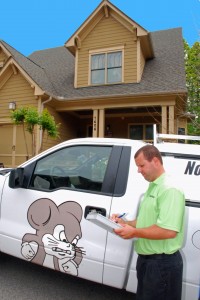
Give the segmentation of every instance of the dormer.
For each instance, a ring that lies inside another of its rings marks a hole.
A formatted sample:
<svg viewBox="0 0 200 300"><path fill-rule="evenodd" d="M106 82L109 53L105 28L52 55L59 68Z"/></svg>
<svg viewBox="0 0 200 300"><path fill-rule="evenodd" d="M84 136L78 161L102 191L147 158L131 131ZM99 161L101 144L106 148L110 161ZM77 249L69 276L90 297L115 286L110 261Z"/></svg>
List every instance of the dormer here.
<svg viewBox="0 0 200 300"><path fill-rule="evenodd" d="M148 32L142 27L127 16L107 0L103 0L100 4L94 11L70 38L65 44L66 48L75 56L75 72L74 87L84 87L100 85L131 83L140 83L146 60L153 58L154 56L151 40Z"/></svg>

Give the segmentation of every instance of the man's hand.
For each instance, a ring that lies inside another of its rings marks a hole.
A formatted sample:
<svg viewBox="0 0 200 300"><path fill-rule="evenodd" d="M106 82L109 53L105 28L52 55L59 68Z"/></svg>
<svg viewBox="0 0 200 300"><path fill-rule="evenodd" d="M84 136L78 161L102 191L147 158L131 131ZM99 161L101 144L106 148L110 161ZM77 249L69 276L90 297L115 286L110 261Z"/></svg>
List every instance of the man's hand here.
<svg viewBox="0 0 200 300"><path fill-rule="evenodd" d="M115 222L115 223L126 224L126 222L121 218L119 218L119 214L114 214L111 216L111 220Z"/></svg>
<svg viewBox="0 0 200 300"><path fill-rule="evenodd" d="M121 218L118 217L121 215L117 214L112 214L111 219L113 221L120 224L126 224L131 226L132 227L136 227L136 223L137 221L136 219L131 221L126 221Z"/></svg>
<svg viewBox="0 0 200 300"><path fill-rule="evenodd" d="M118 235L124 239L130 239L135 237L136 232L136 228L133 227L129 225L125 224L121 224L122 226L122 228L120 228L114 229L114 232Z"/></svg>

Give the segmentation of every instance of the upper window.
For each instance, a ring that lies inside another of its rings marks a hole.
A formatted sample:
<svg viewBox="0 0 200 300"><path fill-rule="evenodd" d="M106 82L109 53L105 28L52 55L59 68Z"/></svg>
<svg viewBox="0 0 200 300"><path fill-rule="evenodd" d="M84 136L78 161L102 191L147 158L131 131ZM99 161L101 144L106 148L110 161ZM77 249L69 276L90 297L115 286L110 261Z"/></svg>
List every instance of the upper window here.
<svg viewBox="0 0 200 300"><path fill-rule="evenodd" d="M101 84L118 83L122 82L122 51L115 51L117 52L112 52L93 54L91 56L90 67L91 65L91 77L90 75L91 80L91 84Z"/></svg>

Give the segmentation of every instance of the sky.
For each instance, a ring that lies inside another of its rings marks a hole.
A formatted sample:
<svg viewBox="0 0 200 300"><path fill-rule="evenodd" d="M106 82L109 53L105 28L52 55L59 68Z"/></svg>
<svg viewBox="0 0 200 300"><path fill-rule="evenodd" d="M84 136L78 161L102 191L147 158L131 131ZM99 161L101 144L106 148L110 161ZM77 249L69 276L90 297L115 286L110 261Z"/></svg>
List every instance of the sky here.
<svg viewBox="0 0 200 300"><path fill-rule="evenodd" d="M32 0L10 0L9 2L2 1L0 7L1 14L0 19L0 40L3 40L20 52L24 55L27 56L34 52L34 51L63 46L66 42L86 19L95 9L102 0ZM123 12L149 32L174 28L181 27L183 32L183 37L191 47L196 41L200 42L200 0L123 0L111 0L111 2Z"/></svg>

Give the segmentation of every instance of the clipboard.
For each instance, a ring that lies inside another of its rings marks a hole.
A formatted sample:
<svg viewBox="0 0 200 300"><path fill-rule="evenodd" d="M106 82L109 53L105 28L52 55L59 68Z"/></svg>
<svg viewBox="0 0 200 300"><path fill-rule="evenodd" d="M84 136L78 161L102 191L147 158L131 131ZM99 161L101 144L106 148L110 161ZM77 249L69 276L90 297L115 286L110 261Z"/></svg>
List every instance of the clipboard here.
<svg viewBox="0 0 200 300"><path fill-rule="evenodd" d="M105 230L109 231L110 232L115 234L113 230L113 229L122 228L122 227L119 223L115 223L115 222L100 214L96 212L91 212L87 215L86 219L99 226Z"/></svg>

